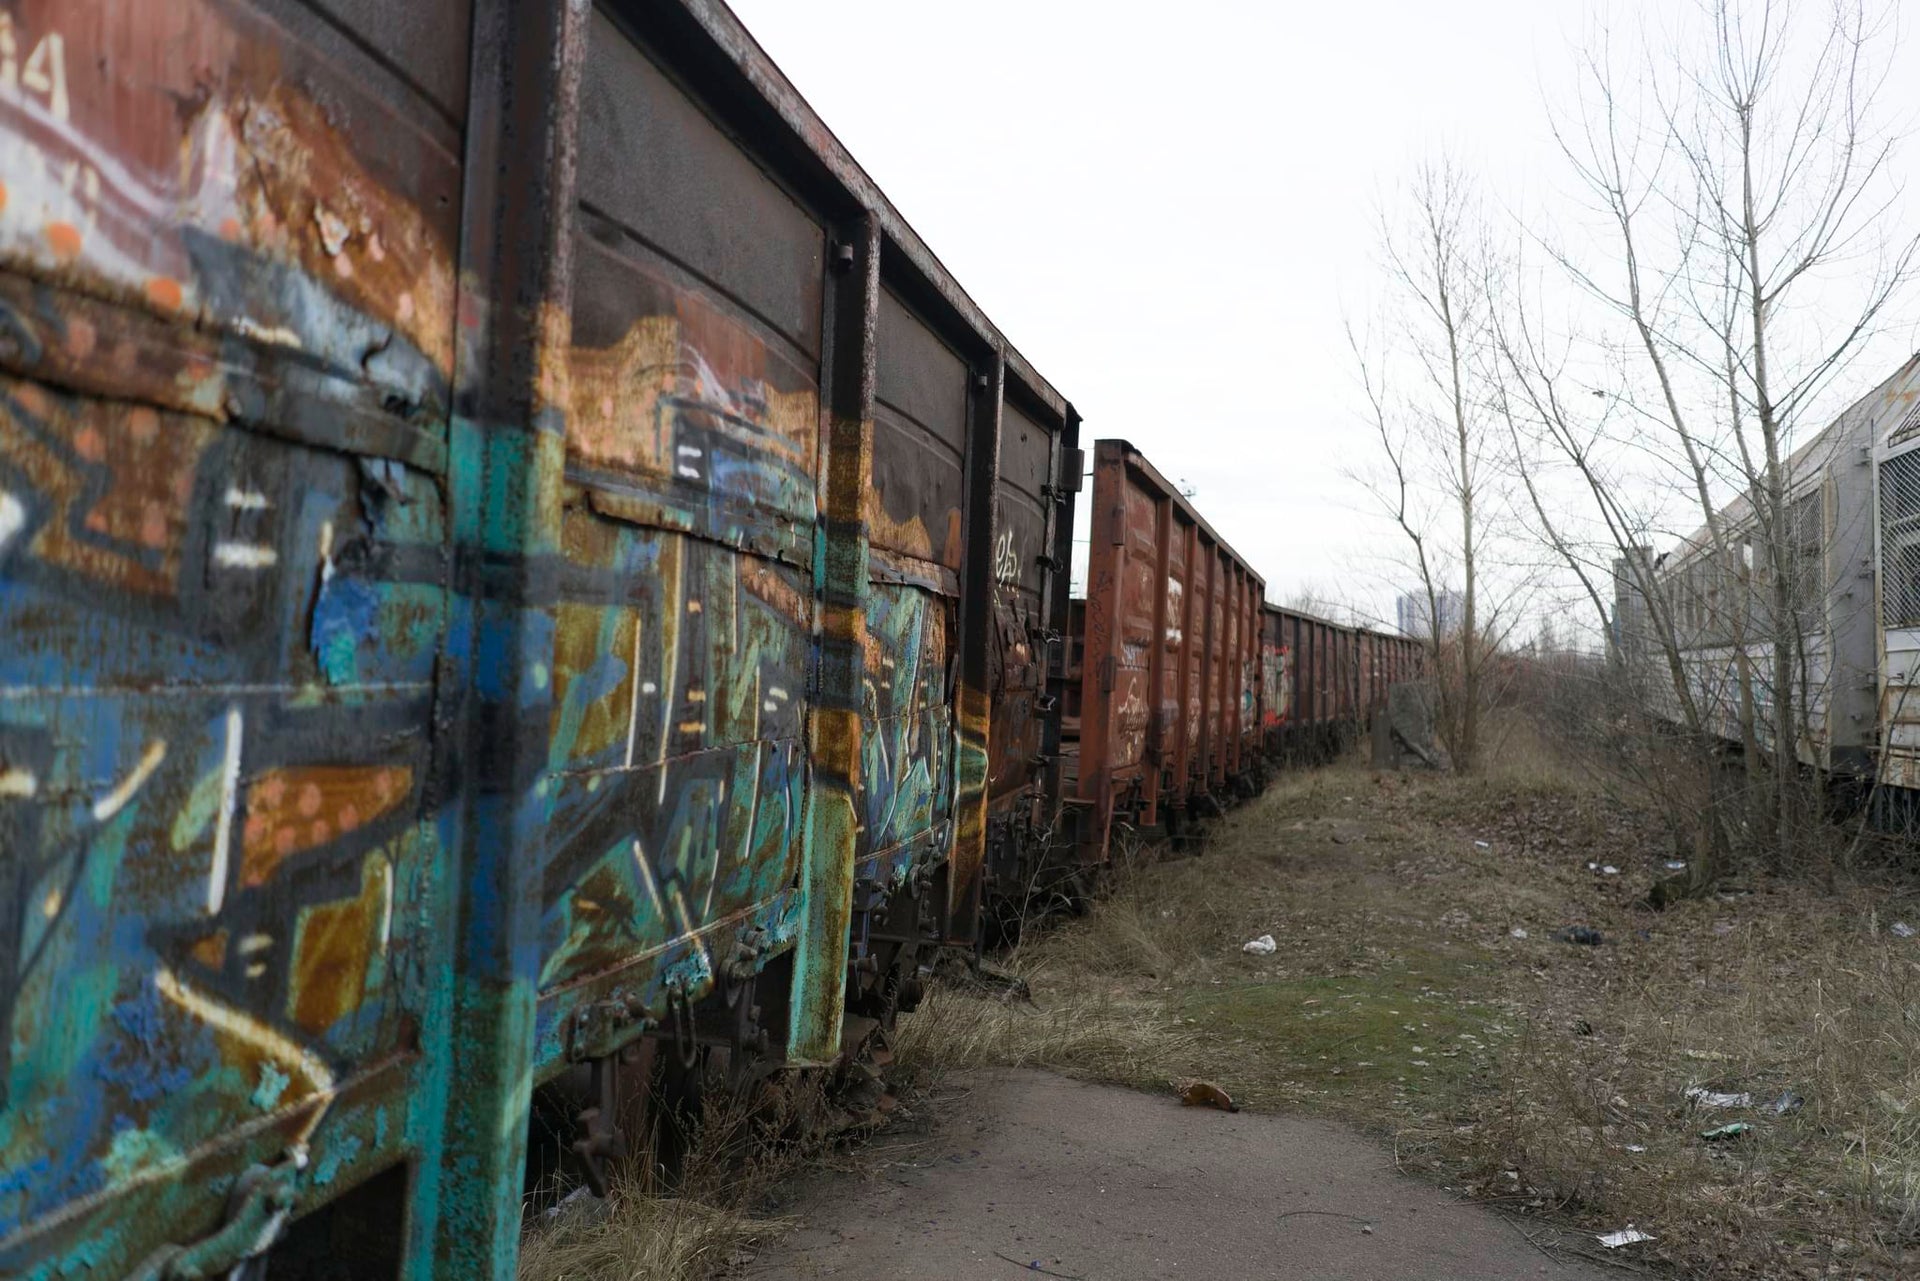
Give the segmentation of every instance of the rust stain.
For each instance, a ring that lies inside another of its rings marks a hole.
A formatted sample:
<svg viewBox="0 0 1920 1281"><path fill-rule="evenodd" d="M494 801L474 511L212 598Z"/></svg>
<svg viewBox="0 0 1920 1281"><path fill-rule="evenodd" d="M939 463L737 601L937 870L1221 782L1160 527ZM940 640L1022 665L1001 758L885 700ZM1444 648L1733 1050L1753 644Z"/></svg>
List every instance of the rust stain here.
<svg viewBox="0 0 1920 1281"><path fill-rule="evenodd" d="M624 679L582 708L575 705L577 683L592 676L609 647L601 638L601 623L605 611L599 607L564 602L555 610L554 689L551 736L560 740L569 720L577 721L573 752L584 755L596 754L625 739L638 673L628 660L638 649L637 636L641 623L638 611L629 612L616 624L610 648L629 668Z"/></svg>
<svg viewBox="0 0 1920 1281"><path fill-rule="evenodd" d="M407 766L303 766L267 771L248 788L243 843L241 884L254 887L268 882L285 859L305 849L324 844L340 833L350 832L394 808L411 794L412 770Z"/></svg>
<svg viewBox="0 0 1920 1281"><path fill-rule="evenodd" d="M607 347L570 346L567 369L547 371L555 381L546 394L564 397L568 408L568 446L570 454L592 463L670 481L678 476L671 423L672 401L708 412L720 434L738 437L741 448L812 470L817 432L818 400L813 388L784 392L766 382L766 350L758 337L696 300L683 295L677 301L678 315L639 316L618 341ZM742 386L756 389L752 397L735 393Z"/></svg>

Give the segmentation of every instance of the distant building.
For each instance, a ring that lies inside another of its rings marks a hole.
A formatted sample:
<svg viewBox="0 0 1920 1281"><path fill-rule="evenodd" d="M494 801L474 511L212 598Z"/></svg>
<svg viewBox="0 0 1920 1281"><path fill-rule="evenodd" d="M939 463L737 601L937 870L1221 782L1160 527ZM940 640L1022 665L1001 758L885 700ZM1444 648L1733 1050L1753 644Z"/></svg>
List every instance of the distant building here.
<svg viewBox="0 0 1920 1281"><path fill-rule="evenodd" d="M1422 591L1402 594L1396 600L1396 624L1403 635L1421 639L1431 639L1433 634L1428 593ZM1449 588L1434 592L1432 603L1438 614L1439 633L1443 636L1453 635L1462 628L1464 617L1464 595Z"/></svg>
<svg viewBox="0 0 1920 1281"><path fill-rule="evenodd" d="M1644 675L1651 634L1648 606L1640 584L1651 580L1658 565L1649 546L1637 545L1629 548L1629 557L1615 558L1612 567L1614 606L1608 636L1608 650L1610 659L1636 678Z"/></svg>

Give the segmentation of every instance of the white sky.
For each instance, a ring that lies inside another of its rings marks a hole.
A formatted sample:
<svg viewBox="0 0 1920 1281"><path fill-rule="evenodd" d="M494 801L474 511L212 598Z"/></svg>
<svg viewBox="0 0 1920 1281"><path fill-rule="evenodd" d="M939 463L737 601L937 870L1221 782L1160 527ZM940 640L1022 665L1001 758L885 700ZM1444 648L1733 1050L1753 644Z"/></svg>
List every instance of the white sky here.
<svg viewBox="0 0 1920 1281"><path fill-rule="evenodd" d="M1304 585L1391 618L1391 594L1381 564L1398 547L1369 496L1346 474L1376 454L1341 326L1345 315L1363 323L1380 292L1374 209L1417 161L1445 147L1477 171L1495 201L1555 212L1574 190L1549 132L1544 99L1564 93L1574 41L1594 11L1624 23L1661 0L1494 0L1335 2L1192 0L1180 5L1074 0L730 0L738 15L984 310L1084 416L1083 439L1127 437L1165 473L1193 485L1197 507L1268 578L1270 598L1284 599ZM1920 319L1909 305L1858 370L1859 395L1920 344ZM1920 40L1899 49L1889 102L1911 116L1920 105ZM1912 173L1920 147L1911 143L1900 164Z"/></svg>

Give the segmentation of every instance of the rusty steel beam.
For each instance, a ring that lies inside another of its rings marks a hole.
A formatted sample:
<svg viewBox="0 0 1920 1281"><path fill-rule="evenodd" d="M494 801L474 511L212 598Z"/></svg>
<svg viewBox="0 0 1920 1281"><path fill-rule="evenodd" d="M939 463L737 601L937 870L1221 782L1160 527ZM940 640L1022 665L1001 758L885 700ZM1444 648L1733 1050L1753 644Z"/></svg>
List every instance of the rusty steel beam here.
<svg viewBox="0 0 1920 1281"><path fill-rule="evenodd" d="M438 1156L419 1176L440 1183L438 1195L417 1197L409 1223L411 1272L509 1281L516 1271L538 970L546 728L552 705L551 667L564 460L573 211L580 79L591 7L589 0L481 0L474 12L450 471L455 600L440 682L452 719L441 739L443 776L458 781L448 879L457 897L448 1019L432 1029L445 1119Z"/></svg>
<svg viewBox="0 0 1920 1281"><path fill-rule="evenodd" d="M975 371L969 391L969 423L963 494L963 553L959 610L959 668L953 835L948 853L946 936L947 943L972 948L978 941L989 802L989 736L993 700L989 656L997 584L994 530L1007 362L996 356L984 372Z"/></svg>
<svg viewBox="0 0 1920 1281"><path fill-rule="evenodd" d="M872 471L881 244L879 219L867 214L841 229L832 251L821 396L826 461L820 503L821 539L815 562L817 673L807 726L812 775L804 804L800 885L803 917L796 947L788 1039L788 1060L797 1064L830 1062L839 1054L848 967L855 853L858 843L865 624L863 603L868 589L869 548L865 512Z"/></svg>

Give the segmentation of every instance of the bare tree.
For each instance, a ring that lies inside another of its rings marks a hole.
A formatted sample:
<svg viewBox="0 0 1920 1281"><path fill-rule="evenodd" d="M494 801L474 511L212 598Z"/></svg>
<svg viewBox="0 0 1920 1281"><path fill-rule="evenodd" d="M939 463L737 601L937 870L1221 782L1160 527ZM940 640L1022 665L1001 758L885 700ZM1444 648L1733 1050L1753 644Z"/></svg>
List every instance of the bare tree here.
<svg viewBox="0 0 1920 1281"><path fill-rule="evenodd" d="M1410 565L1425 599L1423 639L1435 681L1438 724L1457 768L1474 769L1481 749L1481 721L1488 703L1487 664L1498 643L1520 622L1510 588L1492 608L1487 597L1487 540L1499 503L1491 488L1499 444L1486 408L1483 371L1490 330L1485 279L1493 268L1484 213L1474 185L1450 158L1417 168L1398 208L1381 216L1382 257L1394 299L1381 351L1372 351L1349 329L1349 339L1386 469L1370 486L1408 545ZM1450 572L1460 574L1458 619L1452 619ZM1397 364L1413 371L1397 386L1387 370Z"/></svg>
<svg viewBox="0 0 1920 1281"><path fill-rule="evenodd" d="M1685 730L1708 751L1733 728L1753 776L1765 781L1744 831L1763 833L1762 852L1779 862L1813 811L1800 781L1813 697L1807 618L1823 585L1807 564L1823 533L1794 488L1821 460L1805 456L1816 399L1855 358L1890 303L1913 281L1920 238L1887 225L1897 188L1888 170L1896 139L1876 126L1884 74L1874 56L1892 27L1858 0L1799 6L1783 0L1700 0L1696 22L1636 50L1633 78L1617 76L1605 38L1580 53L1580 109L1557 123L1561 148L1603 219L1605 249L1599 256L1554 253L1566 276L1603 307L1615 336L1586 368L1614 364L1620 377L1599 414L1566 395L1566 363L1546 353L1540 325L1507 295L1489 306L1518 457L1521 425L1580 478L1599 537L1643 597ZM1613 464L1628 450L1658 461L1688 495L1701 529L1675 557L1682 572L1659 573L1639 550L1650 531ZM1526 482L1539 523L1568 565L1595 562L1547 512L1531 475ZM1732 657L1732 676L1713 688L1697 659L1704 637Z"/></svg>

